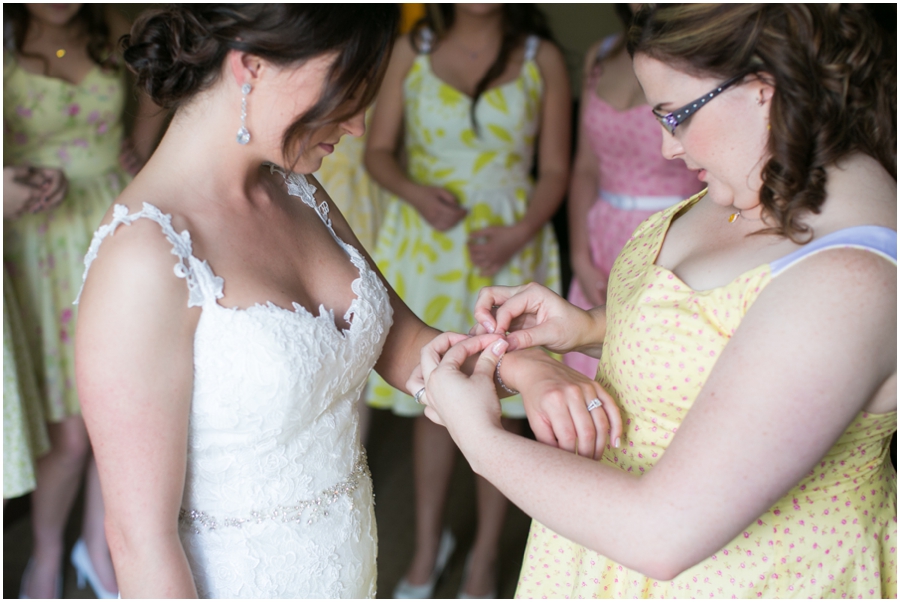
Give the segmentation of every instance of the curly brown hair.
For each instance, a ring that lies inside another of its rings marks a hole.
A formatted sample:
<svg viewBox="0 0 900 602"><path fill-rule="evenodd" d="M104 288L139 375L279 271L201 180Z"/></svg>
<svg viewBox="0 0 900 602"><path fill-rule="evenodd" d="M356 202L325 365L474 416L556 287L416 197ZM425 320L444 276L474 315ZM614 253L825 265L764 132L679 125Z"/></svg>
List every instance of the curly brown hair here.
<svg viewBox="0 0 900 602"><path fill-rule="evenodd" d="M279 66L298 65L314 57L333 52L337 55L328 75L325 88L317 103L287 128L282 140L285 167L291 168L300 154L296 147L302 147L316 129L341 121L358 112L373 101L387 66L400 13L395 5L368 4L355 6L351 9L339 4L257 4L209 4L173 5L146 11L135 21L130 34L122 38L124 59L129 69L136 75L138 88L146 92L155 103L167 109L178 109L217 80L227 53L232 50L250 53Z"/></svg>
<svg viewBox="0 0 900 602"><path fill-rule="evenodd" d="M768 147L769 158L762 170L761 204L778 225L765 231L782 235L800 244L812 239L812 231L802 220L810 212L819 213L825 200L826 168L855 151L872 156L896 179L896 57L881 50L885 42L878 27L866 11L844 4L649 4L639 9L628 35L628 50L632 56L639 52L693 75L730 78L740 74L765 73L774 80Z"/></svg>

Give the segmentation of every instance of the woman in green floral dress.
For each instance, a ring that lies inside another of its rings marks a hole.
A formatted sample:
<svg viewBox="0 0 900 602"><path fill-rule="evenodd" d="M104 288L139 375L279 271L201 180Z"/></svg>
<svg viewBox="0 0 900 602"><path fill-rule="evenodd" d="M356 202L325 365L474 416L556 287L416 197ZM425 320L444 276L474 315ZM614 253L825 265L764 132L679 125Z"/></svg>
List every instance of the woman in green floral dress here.
<svg viewBox="0 0 900 602"><path fill-rule="evenodd" d="M75 308L71 305L81 284L84 255L103 214L150 153L163 115L158 112L151 118L137 120L131 144L124 136L123 113L126 94L122 70L117 67L113 51L119 37L130 30L124 17L102 5L4 5L4 23L8 26L4 38L4 166L35 166L64 176L69 185L63 201L54 207L38 207L4 223L4 261L21 315L21 324L34 365L52 450L37 461L36 489L32 495L33 555L22 581L22 595L43 598L59 595L63 566L63 531L83 477L90 448L80 411L75 387L74 344ZM87 578L98 595L115 597L117 589L103 531L103 507L95 468L91 461L87 476L85 517L81 537L71 556L80 574ZM154 108L143 101L139 113L149 115Z"/></svg>
<svg viewBox="0 0 900 602"><path fill-rule="evenodd" d="M430 18L398 41L378 99L366 150L366 165L375 180L394 195L389 199L373 256L382 272L409 307L431 327L465 333L473 326L472 311L479 289L492 284L523 284L534 280L558 291L560 287L558 246L549 222L565 192L568 171L570 96L563 55L551 42L542 15L529 5L441 5L442 19ZM416 489L416 551L410 568L393 597L429 597L452 547L452 536L441 536L442 514L456 450L446 430L428 421L412 397L391 388L374 373L369 384L369 404L405 416L417 416L414 433ZM507 502L488 482L478 479L478 531L460 592L469 595L495 594L497 547ZM506 418L524 418L520 395L503 400ZM402 131L406 168L397 159ZM539 169L536 182L530 176L536 149ZM520 430L520 420L505 420L508 429Z"/></svg>

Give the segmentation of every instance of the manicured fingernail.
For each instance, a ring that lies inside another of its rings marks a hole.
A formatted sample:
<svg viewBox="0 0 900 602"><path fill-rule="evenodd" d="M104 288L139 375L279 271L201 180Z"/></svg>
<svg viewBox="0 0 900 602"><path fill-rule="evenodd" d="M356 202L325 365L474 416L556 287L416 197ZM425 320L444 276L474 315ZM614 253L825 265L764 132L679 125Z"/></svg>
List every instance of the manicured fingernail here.
<svg viewBox="0 0 900 602"><path fill-rule="evenodd" d="M483 323L482 321L482 326L490 333L494 333L494 327L490 322L486 321L484 321Z"/></svg>
<svg viewBox="0 0 900 602"><path fill-rule="evenodd" d="M615 448L619 448L620 446L620 438L617 437L615 441Z"/></svg>
<svg viewBox="0 0 900 602"><path fill-rule="evenodd" d="M507 348L508 344L505 340L501 339L494 344L492 348L492 352L497 356L502 355Z"/></svg>

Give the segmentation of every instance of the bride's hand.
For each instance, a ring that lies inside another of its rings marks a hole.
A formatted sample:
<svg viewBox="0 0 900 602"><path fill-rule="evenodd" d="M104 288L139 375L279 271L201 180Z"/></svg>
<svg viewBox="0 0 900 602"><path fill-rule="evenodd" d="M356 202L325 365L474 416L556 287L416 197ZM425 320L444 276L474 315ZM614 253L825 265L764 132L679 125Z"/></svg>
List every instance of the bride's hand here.
<svg viewBox="0 0 900 602"><path fill-rule="evenodd" d="M469 336L450 332L446 332L433 339L431 343L422 348L420 364L411 376L407 384L408 390L413 394L425 387L426 391L419 399L426 406L425 415L436 423L446 427L455 441L469 434L495 428L501 429L501 408L494 384L494 368L498 355L492 354L492 362L485 358L489 353L482 353L487 347L496 346L501 354L506 349L507 343L498 335ZM481 352L481 357L477 360L471 377L463 372L462 367L468 358Z"/></svg>
<svg viewBox="0 0 900 602"><path fill-rule="evenodd" d="M529 423L538 441L559 448L588 457L599 458L603 451L608 433L612 442L617 442L622 435L622 423L618 408L610 396L595 382L542 353L535 350L510 355L503 365L504 378L521 391ZM422 348L421 363L412 374L407 384L408 390L412 395L426 387L429 376L454 348L457 354L467 352L458 363L459 378L472 380L460 368L467 358L493 345L499 346L489 353L502 354L507 344L499 335L483 335L471 337L454 333L444 333ZM443 388L438 394L430 383L419 401L426 405L426 415L435 422L451 428L451 411L470 402L468 398L454 401ZM494 373L490 373L490 394L476 395L469 390L458 392L459 395L475 395L474 399L481 399L479 407L489 407L489 425L501 414L494 384ZM595 398L601 401L602 406L588 412L587 405ZM436 401L434 395L442 395ZM448 410L448 404L456 404Z"/></svg>
<svg viewBox="0 0 900 602"><path fill-rule="evenodd" d="M566 353L586 344L596 343L584 338L594 330L593 317L587 312L569 303L552 291L535 283L517 287L494 286L484 288L479 292L474 311L477 326L471 334L481 334L487 332L506 333L510 351L531 347L542 346L557 353Z"/></svg>
<svg viewBox="0 0 900 602"><path fill-rule="evenodd" d="M587 457L597 459L601 458L608 441L611 446L618 447L623 431L621 412L612 397L596 382L541 351L535 350L526 350L507 354L501 365L502 379L521 392L529 424L539 442ZM591 403L596 407L588 409Z"/></svg>

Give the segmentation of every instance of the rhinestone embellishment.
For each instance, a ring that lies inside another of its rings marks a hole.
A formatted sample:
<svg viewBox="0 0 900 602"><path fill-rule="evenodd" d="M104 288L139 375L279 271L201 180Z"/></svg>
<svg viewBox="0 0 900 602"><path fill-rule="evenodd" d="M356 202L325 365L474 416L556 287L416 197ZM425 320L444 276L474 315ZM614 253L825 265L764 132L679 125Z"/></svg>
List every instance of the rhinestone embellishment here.
<svg viewBox="0 0 900 602"><path fill-rule="evenodd" d="M236 139L239 145L246 145L250 140L250 134L245 125L247 113L247 99L246 97L252 89L250 83L246 83L242 85L241 92L242 92L241 113L241 126L237 133Z"/></svg>
<svg viewBox="0 0 900 602"><path fill-rule="evenodd" d="M260 523L270 520L300 524L304 522L303 515L308 511L305 524L310 525L322 518L329 517L328 507L354 492L363 480L371 478L366 458L365 452L361 453L350 473L345 480L321 492L313 499L297 501L293 505L277 507L261 511L252 511L248 517L218 517L212 516L203 511L179 509L179 522L192 530L195 534L199 534L204 530L210 531L227 527L241 527L246 523Z"/></svg>

